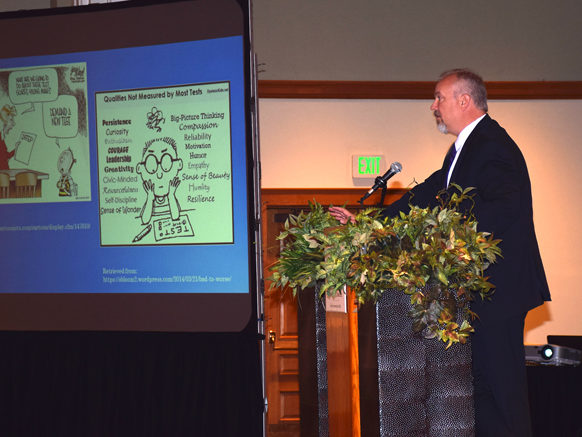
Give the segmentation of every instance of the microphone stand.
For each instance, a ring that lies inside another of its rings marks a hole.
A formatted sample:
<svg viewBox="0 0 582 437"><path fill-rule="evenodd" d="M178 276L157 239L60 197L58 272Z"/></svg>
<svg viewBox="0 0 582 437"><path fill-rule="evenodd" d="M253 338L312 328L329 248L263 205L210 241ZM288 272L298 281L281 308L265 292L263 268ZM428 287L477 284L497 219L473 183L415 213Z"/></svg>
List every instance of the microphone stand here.
<svg viewBox="0 0 582 437"><path fill-rule="evenodd" d="M387 187L386 183L382 185L381 197L380 200L377 205L378 207L382 207L384 204L385 197L387 192Z"/></svg>
<svg viewBox="0 0 582 437"><path fill-rule="evenodd" d="M400 172L402 168L401 164L399 162L395 162L391 164L389 171L388 169L384 175L375 177L375 182L372 188L368 192L364 194L358 202L363 206L363 201L369 197L374 192L379 188L382 188L382 193L380 202L378 206L382 206L384 202L385 197L387 188L387 181L396 174Z"/></svg>
<svg viewBox="0 0 582 437"><path fill-rule="evenodd" d="M384 202L385 197L387 190L387 180L384 180L381 176L377 176L375 179L375 185L377 184L378 186L382 188L381 197L380 201L377 206L382 206ZM363 196L362 196L358 202L363 206L363 203L366 198L370 196L370 195L371 194L367 193Z"/></svg>

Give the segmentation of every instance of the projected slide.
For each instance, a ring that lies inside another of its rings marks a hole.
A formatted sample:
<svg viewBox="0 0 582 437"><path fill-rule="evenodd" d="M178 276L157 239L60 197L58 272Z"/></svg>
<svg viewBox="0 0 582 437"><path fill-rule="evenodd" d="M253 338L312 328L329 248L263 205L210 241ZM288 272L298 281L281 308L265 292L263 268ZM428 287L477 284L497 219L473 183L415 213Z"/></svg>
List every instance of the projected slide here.
<svg viewBox="0 0 582 437"><path fill-rule="evenodd" d="M232 174L230 112L230 87L228 82L198 84L96 93L96 105L101 245L123 245L233 243Z"/></svg>
<svg viewBox="0 0 582 437"><path fill-rule="evenodd" d="M70 64L38 66L33 68L7 69L0 70L0 177L1 190L0 204L23 203L87 201L91 199L90 160L87 115L87 87L85 62Z"/></svg>
<svg viewBox="0 0 582 437"><path fill-rule="evenodd" d="M0 146L0 180L5 174L9 181L1 197L0 238L3 250L0 259L3 270L0 293L249 293L248 198L242 38L236 36L199 41L4 60L0 74L0 119L4 125ZM20 183L20 173L35 175L25 192Z"/></svg>

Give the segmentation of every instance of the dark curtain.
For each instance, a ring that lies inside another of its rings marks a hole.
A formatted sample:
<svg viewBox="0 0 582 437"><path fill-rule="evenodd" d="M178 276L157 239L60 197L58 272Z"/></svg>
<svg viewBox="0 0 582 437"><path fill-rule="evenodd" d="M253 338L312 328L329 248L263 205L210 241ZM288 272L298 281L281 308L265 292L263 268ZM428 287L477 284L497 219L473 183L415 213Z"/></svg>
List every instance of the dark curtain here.
<svg viewBox="0 0 582 437"><path fill-rule="evenodd" d="M247 330L241 333L150 333L128 332L0 332L0 436L96 436L260 436L262 431L262 398L259 342L256 333Z"/></svg>
<svg viewBox="0 0 582 437"><path fill-rule="evenodd" d="M527 366L527 372L529 397L534 437L582 437L582 418L580 414L580 408L582 404L582 367L552 366Z"/></svg>

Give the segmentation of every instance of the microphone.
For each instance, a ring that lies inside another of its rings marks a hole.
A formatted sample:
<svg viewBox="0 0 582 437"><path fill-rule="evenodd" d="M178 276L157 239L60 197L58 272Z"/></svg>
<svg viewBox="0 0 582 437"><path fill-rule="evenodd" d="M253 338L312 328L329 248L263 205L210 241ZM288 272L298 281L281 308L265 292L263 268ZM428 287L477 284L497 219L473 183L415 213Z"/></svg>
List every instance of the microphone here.
<svg viewBox="0 0 582 437"><path fill-rule="evenodd" d="M398 162L393 162L391 165L389 170L382 176L378 176L375 180L375 182L371 189L361 198L359 202L361 203L377 190L377 189L381 187L385 188L388 180L396 174L402 170L402 165Z"/></svg>

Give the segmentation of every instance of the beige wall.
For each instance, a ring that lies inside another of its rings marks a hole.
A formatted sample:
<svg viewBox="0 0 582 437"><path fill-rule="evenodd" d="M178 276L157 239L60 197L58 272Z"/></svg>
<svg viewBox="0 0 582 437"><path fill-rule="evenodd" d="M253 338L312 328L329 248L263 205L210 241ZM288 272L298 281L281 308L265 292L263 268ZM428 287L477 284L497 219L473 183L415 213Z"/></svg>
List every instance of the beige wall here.
<svg viewBox="0 0 582 437"><path fill-rule="evenodd" d="M414 179L421 181L436 169L454 138L438 133L427 101L407 101L309 100L261 99L260 104L262 187L274 188L289 187L353 187L350 157L352 153L385 153L388 162L399 161L403 166L402 172L391 180L390 186L408 186ZM582 234L579 230L582 214L582 206L579 200L582 196L582 124L580 120L582 101L490 101L490 114L504 126L520 146L528 163L532 184L536 230L554 301L529 314L526 329L526 343L544 344L548 334L582 335L582 317L578 314L582 304L582 294L579 290L580 262L582 258Z"/></svg>
<svg viewBox="0 0 582 437"><path fill-rule="evenodd" d="M582 3L578 0L440 0L436 1L400 0L253 0L254 12L255 45L259 61L264 64L260 79L367 80L433 80L441 71L454 67L470 67L480 72L486 80L581 80L582 73L582 39L580 35L580 18L582 14Z"/></svg>
<svg viewBox="0 0 582 437"><path fill-rule="evenodd" d="M433 80L441 71L454 67L470 67L481 73L485 80L557 80L561 81L580 80L582 75L582 48L580 33L580 20L582 4L579 0L561 0L553 2L546 0L446 0L432 1L368 0L360 2L349 0L253 0L254 44L261 67L260 79L367 80ZM117 0L0 0L0 11L6 10L43 8L51 5L64 6Z"/></svg>

